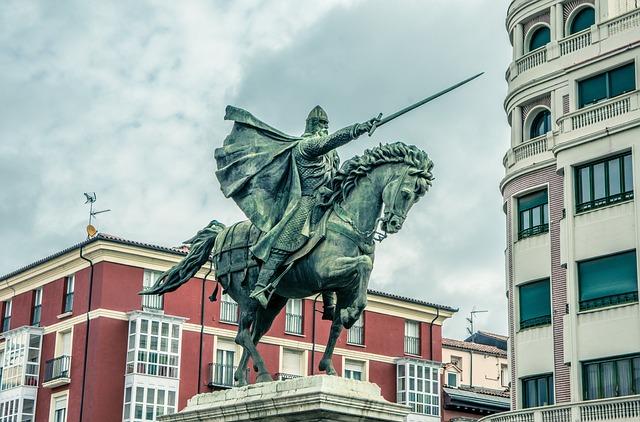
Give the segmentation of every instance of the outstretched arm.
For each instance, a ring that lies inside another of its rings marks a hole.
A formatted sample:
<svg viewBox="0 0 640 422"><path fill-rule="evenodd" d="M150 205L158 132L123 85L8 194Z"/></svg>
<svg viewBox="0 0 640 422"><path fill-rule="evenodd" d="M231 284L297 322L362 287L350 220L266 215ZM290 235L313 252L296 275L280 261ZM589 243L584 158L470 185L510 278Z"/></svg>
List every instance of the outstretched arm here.
<svg viewBox="0 0 640 422"><path fill-rule="evenodd" d="M300 149L303 154L309 157L319 157L340 146L344 145L365 133L369 132L376 122L375 118L366 122L345 127L332 134L325 136L315 136L304 139L300 142Z"/></svg>

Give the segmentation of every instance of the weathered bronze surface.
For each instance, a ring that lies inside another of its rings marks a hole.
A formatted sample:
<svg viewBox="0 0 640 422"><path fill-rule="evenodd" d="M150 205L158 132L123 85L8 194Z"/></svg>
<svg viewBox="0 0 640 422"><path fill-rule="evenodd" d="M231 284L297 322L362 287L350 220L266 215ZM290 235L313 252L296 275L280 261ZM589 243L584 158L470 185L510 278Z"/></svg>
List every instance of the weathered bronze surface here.
<svg viewBox="0 0 640 422"><path fill-rule="evenodd" d="M400 230L411 207L426 193L432 182L432 162L424 151L401 142L377 146L347 161L338 169L339 160L335 148L373 131L381 119L376 118L361 124L354 124L329 135L327 114L319 107L313 108L307 120L305 132L301 137L289 136L260 121L245 110L229 106L225 118L234 121L233 129L215 153L218 169L216 173L224 194L234 200L250 220L227 227L214 220L190 240L190 252L181 262L163 274L147 294L161 294L175 290L193 276L212 258L216 277L225 291L239 304L240 316L236 341L244 350L235 378L239 385L245 385L248 359L252 359L259 383L272 379L256 346L289 298L303 298L320 293L324 294L325 317L332 320L330 336L319 369L329 374L336 374L331 360L336 341L342 329L351 327L360 316L367 303L367 287L374 260L374 242Z"/></svg>

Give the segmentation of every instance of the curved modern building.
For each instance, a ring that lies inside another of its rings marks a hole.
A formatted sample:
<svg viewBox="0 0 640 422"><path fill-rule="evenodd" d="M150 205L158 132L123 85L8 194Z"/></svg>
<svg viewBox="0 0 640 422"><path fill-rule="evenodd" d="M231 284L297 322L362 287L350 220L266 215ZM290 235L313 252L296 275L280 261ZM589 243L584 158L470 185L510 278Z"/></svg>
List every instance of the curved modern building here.
<svg viewBox="0 0 640 422"><path fill-rule="evenodd" d="M635 186L640 186L640 116L638 71L640 55L640 0L513 0L507 10L506 26L513 48L513 59L506 74L508 90L504 106L511 129L511 144L503 160L505 176L500 185L506 219L506 291L509 301L509 322L512 413L500 415L501 421L640 420L640 319L640 307L638 303L638 200L634 197ZM606 415L593 419L590 414Z"/></svg>

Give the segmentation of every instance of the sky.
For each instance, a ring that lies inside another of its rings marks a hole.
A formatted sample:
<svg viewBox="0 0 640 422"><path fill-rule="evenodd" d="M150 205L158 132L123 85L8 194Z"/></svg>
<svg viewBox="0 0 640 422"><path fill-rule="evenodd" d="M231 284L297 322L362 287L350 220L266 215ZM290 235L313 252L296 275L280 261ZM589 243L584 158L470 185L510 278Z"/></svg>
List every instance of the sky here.
<svg viewBox="0 0 640 422"><path fill-rule="evenodd" d="M93 221L99 231L138 241L175 247L214 218L228 225L245 218L232 200L223 197L216 179L213 152L232 128L223 118L226 104L237 105L288 134L301 135L308 112L318 103L329 113L330 131L383 114L387 115L477 73L486 73L480 78L378 129L372 138L364 136L337 150L343 161L379 143L401 141L424 148L435 163L433 187L411 211L401 231L378 244L370 288L459 308L459 312L444 324L445 337L466 338L467 317L472 310L488 310L475 316L475 329L506 333L507 321L504 273L505 226L499 183L504 174L502 158L509 146L509 129L502 105L506 90L505 74L511 55L504 20L508 2L492 0L338 1L137 1L89 2L83 1L37 2L8 0L0 11L0 274L8 273L85 239L89 211L83 192L97 192L96 210L111 209Z"/></svg>

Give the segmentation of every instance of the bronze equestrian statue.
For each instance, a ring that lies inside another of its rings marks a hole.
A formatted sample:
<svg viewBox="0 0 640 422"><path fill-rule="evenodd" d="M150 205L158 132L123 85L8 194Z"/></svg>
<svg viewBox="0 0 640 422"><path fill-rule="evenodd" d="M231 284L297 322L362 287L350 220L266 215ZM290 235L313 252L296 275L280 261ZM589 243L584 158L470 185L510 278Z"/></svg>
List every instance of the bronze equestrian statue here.
<svg viewBox="0 0 640 422"><path fill-rule="evenodd" d="M329 135L327 114L318 105L309 113L304 134L300 137L290 136L264 123L246 111L232 106L227 107L225 119L235 121L232 130L215 154L218 169L216 174L224 194L236 202L249 219L227 227L214 220L187 242L191 245L188 255L178 264L163 274L152 288L141 294L162 294L173 291L193 277L210 259L215 267L215 277L223 288L239 305L240 315L236 343L244 348L235 378L239 386L246 384L246 368L250 357L257 372L257 383L272 380L256 346L290 298L303 298L322 293L325 306L324 318L332 320L331 331L319 369L331 375L337 374L331 360L336 341L343 327L348 329L358 320L367 303L367 287L374 260L375 241L401 230L410 209L427 191L433 182L432 162L424 151L401 142L377 146L347 161L338 170L339 160L335 149L366 133L371 135L377 127L474 78L469 79L383 119L379 116L360 124L354 124Z"/></svg>

